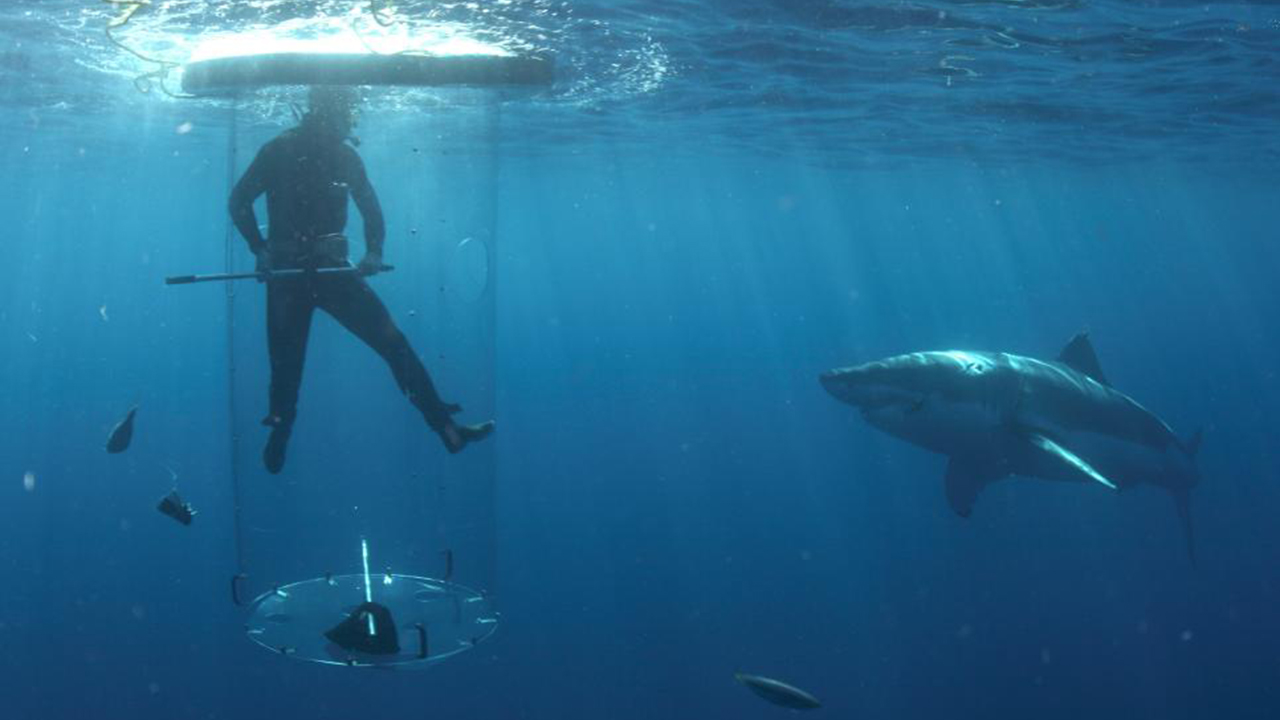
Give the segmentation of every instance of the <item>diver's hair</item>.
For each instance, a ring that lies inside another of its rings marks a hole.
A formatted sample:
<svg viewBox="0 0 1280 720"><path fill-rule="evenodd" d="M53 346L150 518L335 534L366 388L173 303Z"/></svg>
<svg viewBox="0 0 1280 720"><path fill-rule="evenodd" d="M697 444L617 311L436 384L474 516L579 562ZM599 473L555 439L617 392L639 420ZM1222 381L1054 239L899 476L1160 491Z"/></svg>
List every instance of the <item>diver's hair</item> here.
<svg viewBox="0 0 1280 720"><path fill-rule="evenodd" d="M323 114L334 111L350 112L360 103L360 94L355 87L344 85L317 85L310 88L308 95L308 115L315 114Z"/></svg>
<svg viewBox="0 0 1280 720"><path fill-rule="evenodd" d="M319 85L311 87L308 93L308 109L298 117L299 127L314 127L325 122L323 117L341 117L346 120L348 133L344 140L359 148L360 140L348 132L356 125L355 111L361 100L360 95L356 87L344 85Z"/></svg>

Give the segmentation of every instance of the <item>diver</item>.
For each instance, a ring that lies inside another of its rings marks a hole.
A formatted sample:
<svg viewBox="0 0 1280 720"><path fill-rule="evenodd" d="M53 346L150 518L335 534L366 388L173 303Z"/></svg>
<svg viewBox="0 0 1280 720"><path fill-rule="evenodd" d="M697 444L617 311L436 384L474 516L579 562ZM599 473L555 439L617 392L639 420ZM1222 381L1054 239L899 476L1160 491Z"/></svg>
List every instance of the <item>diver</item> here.
<svg viewBox="0 0 1280 720"><path fill-rule="evenodd" d="M376 195L350 135L356 124L359 95L352 87L317 86L310 89L307 111L297 125L265 144L230 193L229 209L233 222L250 247L267 286L267 323L270 369L269 412L262 424L272 429L262 457L268 472L280 473L294 422L312 313L321 308L377 352L388 364L398 385L452 454L487 436L495 428L492 420L473 425L456 424L451 417L462 408L441 400L423 364L365 279L383 269L384 220ZM296 268L311 269L350 267L345 230L350 196L364 221L366 253L354 272L308 273L271 279L272 269ZM265 192L268 217L267 238L262 237L252 203Z"/></svg>

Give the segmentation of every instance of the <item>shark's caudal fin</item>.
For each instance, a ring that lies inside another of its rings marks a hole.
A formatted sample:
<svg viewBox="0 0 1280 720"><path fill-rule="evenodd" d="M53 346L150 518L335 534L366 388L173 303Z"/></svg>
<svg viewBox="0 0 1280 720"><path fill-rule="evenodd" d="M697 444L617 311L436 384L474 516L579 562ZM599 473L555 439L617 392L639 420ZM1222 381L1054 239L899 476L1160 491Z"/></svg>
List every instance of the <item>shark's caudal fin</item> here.
<svg viewBox="0 0 1280 720"><path fill-rule="evenodd" d="M1193 566L1196 562L1196 558L1193 527L1190 513L1188 488L1179 488L1169 490L1174 501L1178 514L1183 526L1186 539L1188 553Z"/></svg>
<svg viewBox="0 0 1280 720"><path fill-rule="evenodd" d="M1190 490L1186 487L1170 489L1179 517L1182 523L1187 544L1188 553L1193 566L1196 564L1196 558L1193 527L1190 512ZM1203 436L1202 429L1198 429L1185 440L1179 443L1188 457L1194 462L1200 448Z"/></svg>
<svg viewBox="0 0 1280 720"><path fill-rule="evenodd" d="M1082 332L1074 336L1058 355L1058 361L1104 385L1111 386L1102 370L1100 363L1086 332Z"/></svg>
<svg viewBox="0 0 1280 720"><path fill-rule="evenodd" d="M1194 460L1199 450L1202 440L1203 433L1202 429L1198 429L1186 440L1181 442L1182 448L1187 455Z"/></svg>

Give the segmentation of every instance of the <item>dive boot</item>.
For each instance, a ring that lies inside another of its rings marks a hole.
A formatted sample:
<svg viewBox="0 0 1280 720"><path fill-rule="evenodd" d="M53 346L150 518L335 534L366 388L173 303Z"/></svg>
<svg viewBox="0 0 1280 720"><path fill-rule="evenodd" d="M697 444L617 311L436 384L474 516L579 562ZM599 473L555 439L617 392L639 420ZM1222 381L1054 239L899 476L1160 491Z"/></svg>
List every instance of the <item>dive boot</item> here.
<svg viewBox="0 0 1280 720"><path fill-rule="evenodd" d="M491 420L471 425L460 425L450 421L445 425L438 432L447 450L452 454L460 452L467 444L481 440L491 434L495 427L494 421Z"/></svg>
<svg viewBox="0 0 1280 720"><path fill-rule="evenodd" d="M262 423L272 428L271 433L263 452L263 458L264 466L271 475L280 473L285 463L287 443L291 435L291 427L275 417L270 417Z"/></svg>

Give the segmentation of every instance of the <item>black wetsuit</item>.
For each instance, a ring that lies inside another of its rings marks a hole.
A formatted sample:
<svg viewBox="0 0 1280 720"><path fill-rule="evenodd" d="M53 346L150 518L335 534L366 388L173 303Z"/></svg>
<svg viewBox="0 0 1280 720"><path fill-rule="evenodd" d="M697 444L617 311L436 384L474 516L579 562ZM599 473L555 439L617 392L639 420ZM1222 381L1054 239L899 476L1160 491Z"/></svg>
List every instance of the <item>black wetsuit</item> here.
<svg viewBox="0 0 1280 720"><path fill-rule="evenodd" d="M352 197L363 218L367 250L380 255L385 233L382 211L358 153L344 142L327 141L304 126L287 131L263 146L230 195L229 207L234 223L255 253L266 247L273 269L339 267L347 264L345 241L337 236L346 228L348 196ZM311 274L275 279L267 283L268 342L271 366L270 413L265 423L287 433L294 421L312 314L317 307L324 310L378 353L388 363L398 385L434 430L439 431L458 408L441 401L425 368L368 283L356 273ZM268 238L262 239L253 210L253 201L265 191L267 198Z"/></svg>

